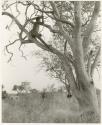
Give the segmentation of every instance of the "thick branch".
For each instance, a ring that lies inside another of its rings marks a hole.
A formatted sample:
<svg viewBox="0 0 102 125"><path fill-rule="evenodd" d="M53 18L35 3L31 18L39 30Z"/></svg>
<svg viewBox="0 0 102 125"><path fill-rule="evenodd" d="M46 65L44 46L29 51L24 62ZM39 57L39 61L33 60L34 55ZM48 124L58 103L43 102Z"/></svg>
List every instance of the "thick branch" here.
<svg viewBox="0 0 102 125"><path fill-rule="evenodd" d="M101 47L99 47L98 52L97 50L96 56L93 63L91 67L91 76L93 76L94 70L96 67L99 60L101 49Z"/></svg>
<svg viewBox="0 0 102 125"><path fill-rule="evenodd" d="M69 84L70 84L71 88L71 89L73 92L74 93L77 87L76 84L75 79L73 74L71 65L69 63L66 59L67 58L60 58L62 62L62 65L64 69L66 76L67 79Z"/></svg>
<svg viewBox="0 0 102 125"><path fill-rule="evenodd" d="M39 25L41 25L47 28L53 33L60 33L60 31L58 30L54 30L50 25L39 22Z"/></svg>
<svg viewBox="0 0 102 125"><path fill-rule="evenodd" d="M81 2L74 2L74 9L75 13L74 11L75 22L75 26L74 31L75 37L80 37L81 35Z"/></svg>
<svg viewBox="0 0 102 125"><path fill-rule="evenodd" d="M85 33L84 31L83 45L84 53L84 57L86 55L89 44L90 40L89 40L94 29L97 18L100 10L100 1L96 1L95 4L94 10L92 16L92 17L89 24L88 23Z"/></svg>
<svg viewBox="0 0 102 125"><path fill-rule="evenodd" d="M91 50L88 56L88 57L87 70L89 76L90 76L91 64L91 62L93 51Z"/></svg>
<svg viewBox="0 0 102 125"><path fill-rule="evenodd" d="M59 21L58 20L58 25L62 36L66 39L71 47L72 49L73 47L73 42L71 38L68 34L69 33L66 33L61 22ZM57 7L54 2L51 1L50 3L54 11L54 17L60 19L60 15L58 10Z"/></svg>
<svg viewBox="0 0 102 125"><path fill-rule="evenodd" d="M87 74L84 62L83 49L81 35L81 24L82 26L81 22L82 24L81 19L81 2L79 1L75 1L74 4L74 13L75 21L75 25L73 33L73 38L75 43L73 51L74 59L75 59L74 62L75 71L77 76L79 86L82 88L83 87L88 87L89 83L89 78ZM88 82L85 82L86 81Z"/></svg>
<svg viewBox="0 0 102 125"><path fill-rule="evenodd" d="M7 12L2 12L2 15L6 15L10 17L12 18L10 19L13 19L15 21L19 28L20 30L22 27L22 25L20 23L14 16Z"/></svg>

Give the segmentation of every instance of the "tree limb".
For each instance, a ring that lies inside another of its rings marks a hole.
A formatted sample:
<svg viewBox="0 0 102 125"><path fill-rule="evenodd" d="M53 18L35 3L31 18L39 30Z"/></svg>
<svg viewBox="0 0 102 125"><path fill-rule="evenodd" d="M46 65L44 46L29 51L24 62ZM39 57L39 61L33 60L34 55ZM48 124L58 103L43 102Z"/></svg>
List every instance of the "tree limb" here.
<svg viewBox="0 0 102 125"><path fill-rule="evenodd" d="M22 49L21 51L22 43L19 47L19 51L21 52L21 56L26 60L27 60L26 55L25 57Z"/></svg>
<svg viewBox="0 0 102 125"><path fill-rule="evenodd" d="M54 20L55 18L55 20L63 23L66 24L70 25L73 29L74 28L74 24L72 22L62 19L58 18L55 16Z"/></svg>
<svg viewBox="0 0 102 125"><path fill-rule="evenodd" d="M4 12L1 14L6 15L12 18L12 19L14 19L15 22L21 31L21 32L25 32L26 35L27 35L28 38L28 40L24 40L22 39L22 37L20 37L22 41L23 40L22 42L23 42L23 44L27 44L27 43L35 43L39 47L42 48L43 50L46 50L51 52L57 55L61 55L62 56L62 53L55 48L54 47L50 46L50 49L48 49L48 47L45 46L45 45L38 41L37 39L33 39L27 30L24 28L25 27L20 24L20 22L14 16L7 12ZM39 39L40 40L40 39ZM51 49L51 50L50 50Z"/></svg>
<svg viewBox="0 0 102 125"><path fill-rule="evenodd" d="M73 31L75 35L75 37L77 37L81 36L81 22L82 24L81 19L81 2L77 1L79 2L75 1L77 2L74 2L74 12L75 10L74 14L75 20L75 24L74 31Z"/></svg>
<svg viewBox="0 0 102 125"><path fill-rule="evenodd" d="M91 76L93 76L94 70L96 68L98 60L99 60L101 49L101 47L99 47L98 52L97 50L96 56L93 63L91 67Z"/></svg>
<svg viewBox="0 0 102 125"><path fill-rule="evenodd" d="M90 40L89 40L94 29L95 24L100 10L100 1L96 1L95 4L94 10L92 16L92 17L89 24L88 24L86 29L84 33L83 43L84 55L85 56L87 52L88 47L90 42Z"/></svg>
<svg viewBox="0 0 102 125"><path fill-rule="evenodd" d="M47 28L53 33L60 33L60 31L58 30L54 30L50 25L39 22L39 25L41 25Z"/></svg>
<svg viewBox="0 0 102 125"><path fill-rule="evenodd" d="M2 12L2 15L6 15L10 17L12 18L10 19L13 19L15 21L19 28L20 30L22 27L22 25L20 23L14 16L7 12Z"/></svg>
<svg viewBox="0 0 102 125"><path fill-rule="evenodd" d="M67 40L72 50L73 48L73 41L69 35L67 34L69 33L66 33L61 22L59 21L58 20L58 25L62 36ZM50 1L50 3L54 11L54 13L56 17L54 18L58 17L56 18L60 19L60 15L58 10L54 2L52 1Z"/></svg>
<svg viewBox="0 0 102 125"><path fill-rule="evenodd" d="M88 74L90 77L91 66L91 62L93 51L91 50L88 56L88 57L87 70Z"/></svg>
<svg viewBox="0 0 102 125"><path fill-rule="evenodd" d="M13 53L12 52L8 50L8 47L12 45L18 41L20 39L16 39L15 41L11 43L11 42L7 45L5 46L7 53L9 53L11 55L8 61L8 64L10 62L13 56Z"/></svg>

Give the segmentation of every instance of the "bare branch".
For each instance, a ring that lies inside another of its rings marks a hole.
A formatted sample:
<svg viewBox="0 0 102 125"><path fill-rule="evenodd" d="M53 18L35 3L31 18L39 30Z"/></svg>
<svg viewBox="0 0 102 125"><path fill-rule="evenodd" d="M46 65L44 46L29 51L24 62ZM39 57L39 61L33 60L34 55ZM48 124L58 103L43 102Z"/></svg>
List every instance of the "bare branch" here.
<svg viewBox="0 0 102 125"><path fill-rule="evenodd" d="M41 25L47 28L53 33L60 33L60 31L58 30L54 30L50 25L39 22L39 25Z"/></svg>
<svg viewBox="0 0 102 125"><path fill-rule="evenodd" d="M91 67L91 76L93 76L94 70L96 67L99 60L101 49L101 47L99 47L98 52L97 50L96 56L93 63Z"/></svg>
<svg viewBox="0 0 102 125"><path fill-rule="evenodd" d="M91 62L93 51L91 50L88 56L88 57L87 70L88 74L90 77L91 66Z"/></svg>
<svg viewBox="0 0 102 125"><path fill-rule="evenodd" d="M83 25L82 23L82 27L86 26L88 24L90 20L88 19Z"/></svg>
<svg viewBox="0 0 102 125"><path fill-rule="evenodd" d="M95 4L94 10L92 16L92 17L89 24L88 24L85 32L84 33L83 43L84 55L85 57L90 41L89 43L89 38L90 38L92 33L94 29L95 24L100 10L100 1L96 1Z"/></svg>
<svg viewBox="0 0 102 125"><path fill-rule="evenodd" d="M22 43L19 47L19 51L21 52L22 56L25 60L27 60L26 55L25 57L22 49L21 51Z"/></svg>
<svg viewBox="0 0 102 125"><path fill-rule="evenodd" d="M54 17L55 20L63 23L66 24L70 25L73 29L74 28L74 24L72 22L62 19L58 18L55 16L54 15L55 19Z"/></svg>
<svg viewBox="0 0 102 125"><path fill-rule="evenodd" d="M53 17L54 20L59 21L61 22L69 25L73 28L74 28L74 24L69 21L63 19L57 18L56 15L54 19ZM46 15L50 14L54 14L54 11L45 11L39 8L39 6L33 3L32 4L36 9L37 10L41 12L48 14Z"/></svg>
<svg viewBox="0 0 102 125"><path fill-rule="evenodd" d="M8 9L13 5L17 3L15 2L9 5L6 5L6 6L5 10L3 7L4 11Z"/></svg>
<svg viewBox="0 0 102 125"><path fill-rule="evenodd" d="M18 41L20 39L16 39L15 41L11 43L11 42L7 45L5 46L7 53L9 53L11 55L8 61L9 62L10 62L13 56L13 53L12 52L8 50L8 47L12 45Z"/></svg>
<svg viewBox="0 0 102 125"><path fill-rule="evenodd" d="M20 12L18 8L18 2L16 0L16 10L18 13L19 14L15 17L18 17L20 14Z"/></svg>
<svg viewBox="0 0 102 125"><path fill-rule="evenodd" d="M40 43L38 40L31 37L31 33L30 35L29 32L24 28L26 24L26 22L24 26L23 27L20 23L14 16L7 12L4 12L1 14L6 15L12 18L13 20L14 18L14 20L18 26L21 31L21 34L23 32L27 35L28 39L29 40L23 40L21 36L20 39L23 44L32 43L36 44L37 46L43 49L51 52L57 55L63 56L62 55L62 53L55 48L51 46L50 45L50 49L46 46L43 44L42 44L41 38L37 38L41 41Z"/></svg>
<svg viewBox="0 0 102 125"><path fill-rule="evenodd" d="M66 53L67 41L66 39L64 46L64 53Z"/></svg>
<svg viewBox="0 0 102 125"><path fill-rule="evenodd" d="M26 1L26 3L22 2L23 1L18 1L18 3L22 4L24 6L30 5L32 3L30 1Z"/></svg>
<svg viewBox="0 0 102 125"><path fill-rule="evenodd" d="M53 10L47 11L45 11L42 9L36 4L32 2L31 5L37 10L43 13L53 13ZM44 7L45 7L45 6L44 5Z"/></svg>
<svg viewBox="0 0 102 125"><path fill-rule="evenodd" d="M60 29L61 34L68 42L72 49L73 47L73 41L69 35L68 36L68 32L67 34L63 28L63 27L62 23L58 21L58 25ZM54 11L55 16L59 19L60 19L60 15L58 10L54 2L52 0L50 3Z"/></svg>
<svg viewBox="0 0 102 125"><path fill-rule="evenodd" d="M2 12L2 15L6 15L10 17L12 18L10 19L13 19L16 23L20 29L22 29L22 25L20 23L16 18L17 17L15 17L9 13L7 12Z"/></svg>

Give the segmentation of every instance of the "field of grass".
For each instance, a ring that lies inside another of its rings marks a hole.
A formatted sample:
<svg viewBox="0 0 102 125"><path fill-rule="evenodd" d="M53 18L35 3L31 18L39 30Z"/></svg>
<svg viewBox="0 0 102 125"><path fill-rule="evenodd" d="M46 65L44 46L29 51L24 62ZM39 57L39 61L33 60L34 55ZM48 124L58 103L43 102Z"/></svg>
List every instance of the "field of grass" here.
<svg viewBox="0 0 102 125"><path fill-rule="evenodd" d="M59 92L52 94L51 93L47 93L47 97L44 99L42 99L40 94L38 93L29 94L25 94L19 95L19 100L17 101L12 100L8 99L3 100L2 103L2 122L7 123L74 123L72 122L76 123L79 122L79 115L77 110L78 108L77 102L74 98L74 97L69 99L67 98L65 93L57 93Z"/></svg>

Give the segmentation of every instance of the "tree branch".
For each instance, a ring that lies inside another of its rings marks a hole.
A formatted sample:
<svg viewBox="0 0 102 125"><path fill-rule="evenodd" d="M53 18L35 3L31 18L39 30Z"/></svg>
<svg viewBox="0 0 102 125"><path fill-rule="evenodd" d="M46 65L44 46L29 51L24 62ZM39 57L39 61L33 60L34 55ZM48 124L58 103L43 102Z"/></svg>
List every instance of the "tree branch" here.
<svg viewBox="0 0 102 125"><path fill-rule="evenodd" d="M53 33L60 33L60 31L58 30L54 30L50 25L39 22L39 25L41 25L47 28Z"/></svg>
<svg viewBox="0 0 102 125"><path fill-rule="evenodd" d="M25 57L22 49L21 51L22 43L19 47L19 51L21 52L21 56L26 60L27 60L26 55Z"/></svg>
<svg viewBox="0 0 102 125"><path fill-rule="evenodd" d="M78 1L74 2L74 12L75 10L74 14L75 20L75 24L74 31L73 31L75 35L75 37L77 37L81 36L81 22L82 24L81 19L81 2L76 2Z"/></svg>
<svg viewBox="0 0 102 125"><path fill-rule="evenodd" d="M100 10L100 1L96 1L95 4L94 10L92 16L92 17L89 24L88 24L86 29L84 33L83 43L84 55L85 56L87 52L88 47L90 42L89 38L90 38L92 33L94 29L95 24Z"/></svg>
<svg viewBox="0 0 102 125"><path fill-rule="evenodd" d="M9 53L11 55L8 61L8 64L10 62L13 56L13 53L12 52L8 50L8 47L12 45L18 41L20 39L16 39L15 41L11 43L11 42L7 45L5 46L7 53Z"/></svg>
<svg viewBox="0 0 102 125"><path fill-rule="evenodd" d="M93 51L91 50L88 56L88 58L87 69L88 75L91 76L90 74L91 68L91 62Z"/></svg>
<svg viewBox="0 0 102 125"><path fill-rule="evenodd" d="M72 50L73 46L73 41L69 35L67 34L69 33L66 33L61 22L59 21L58 20L58 24L60 31L61 35L67 40ZM54 11L54 16L56 19L56 16L59 20L60 19L60 15L58 10L57 7L53 1L50 1L50 3Z"/></svg>
<svg viewBox="0 0 102 125"><path fill-rule="evenodd" d="M23 38L20 36L20 39L23 44L32 43L36 44L36 45L44 50L50 51L51 52L57 55L61 55L62 57L62 53L55 48L51 46L50 45L50 49L48 49L48 47L43 44L36 39L32 38L28 31L25 29L25 27L20 24L20 23L14 16L7 12L4 12L1 14L6 15L12 18L12 20L13 18L15 22L21 31L22 32L20 33L25 32L26 36L27 34L28 40L21 39ZM41 40L40 38L39 40ZM26 24L26 23L25 22L25 24Z"/></svg>
<svg viewBox="0 0 102 125"><path fill-rule="evenodd" d="M96 69L97 63L99 60L101 49L101 47L99 47L98 52L97 50L96 56L93 63L91 67L91 76L93 76L94 71L95 67Z"/></svg>
<svg viewBox="0 0 102 125"><path fill-rule="evenodd" d="M22 29L22 25L20 23L14 16L7 12L2 12L2 15L6 15L10 17L12 18L10 19L13 19L16 23L18 25L19 29Z"/></svg>
<svg viewBox="0 0 102 125"><path fill-rule="evenodd" d="M70 25L73 29L74 28L74 24L72 22L62 19L58 18L55 16L54 20L55 18L55 20L63 23L66 24Z"/></svg>

